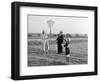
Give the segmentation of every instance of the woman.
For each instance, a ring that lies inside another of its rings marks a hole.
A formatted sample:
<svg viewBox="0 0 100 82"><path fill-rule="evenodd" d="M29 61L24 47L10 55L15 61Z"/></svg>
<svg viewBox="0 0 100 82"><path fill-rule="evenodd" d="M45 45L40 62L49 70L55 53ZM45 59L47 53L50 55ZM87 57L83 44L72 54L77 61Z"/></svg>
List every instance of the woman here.
<svg viewBox="0 0 100 82"><path fill-rule="evenodd" d="M49 49L48 36L43 29L41 37L42 48L44 54L45 52L47 54Z"/></svg>

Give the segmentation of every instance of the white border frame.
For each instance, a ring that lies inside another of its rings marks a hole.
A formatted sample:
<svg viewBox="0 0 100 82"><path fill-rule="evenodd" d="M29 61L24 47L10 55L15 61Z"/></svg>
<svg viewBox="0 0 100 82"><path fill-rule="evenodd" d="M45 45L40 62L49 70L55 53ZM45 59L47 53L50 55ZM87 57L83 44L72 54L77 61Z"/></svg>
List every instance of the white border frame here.
<svg viewBox="0 0 100 82"><path fill-rule="evenodd" d="M94 11L90 10L89 11L85 10L65 9L48 8L27 7L22 7L21 5L20 10L20 74L21 76L34 75L52 74L65 73L71 73L86 72L94 72ZM70 16L87 16L89 20L88 36L88 64L80 65L67 65L61 66L63 65L59 66L49 66L33 67L27 67L27 14L34 14L49 15L55 15Z"/></svg>

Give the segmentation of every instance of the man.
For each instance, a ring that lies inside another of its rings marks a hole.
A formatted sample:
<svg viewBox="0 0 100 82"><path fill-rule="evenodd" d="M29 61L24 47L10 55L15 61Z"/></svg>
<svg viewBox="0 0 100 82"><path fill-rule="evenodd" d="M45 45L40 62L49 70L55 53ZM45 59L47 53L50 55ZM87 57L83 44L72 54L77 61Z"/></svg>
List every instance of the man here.
<svg viewBox="0 0 100 82"><path fill-rule="evenodd" d="M57 42L58 52L58 54L62 53L63 49L62 44L64 39L63 32L61 30L60 33L58 35L57 40L56 38Z"/></svg>

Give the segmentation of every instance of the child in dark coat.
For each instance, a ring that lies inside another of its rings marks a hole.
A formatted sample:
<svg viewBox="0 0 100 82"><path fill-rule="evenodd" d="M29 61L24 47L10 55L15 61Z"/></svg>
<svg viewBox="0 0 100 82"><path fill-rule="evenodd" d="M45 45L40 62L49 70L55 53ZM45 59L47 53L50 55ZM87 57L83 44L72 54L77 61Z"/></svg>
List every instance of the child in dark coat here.
<svg viewBox="0 0 100 82"><path fill-rule="evenodd" d="M65 39L65 46L64 44L65 49L66 61L68 64L69 64L70 59L69 61L70 55L70 51L69 46L70 42L68 38L66 41Z"/></svg>

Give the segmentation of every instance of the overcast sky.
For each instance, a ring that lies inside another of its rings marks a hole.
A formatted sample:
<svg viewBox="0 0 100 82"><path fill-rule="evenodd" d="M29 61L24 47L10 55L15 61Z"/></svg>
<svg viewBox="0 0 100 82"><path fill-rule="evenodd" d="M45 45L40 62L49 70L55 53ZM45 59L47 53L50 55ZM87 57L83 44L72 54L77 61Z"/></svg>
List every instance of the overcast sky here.
<svg viewBox="0 0 100 82"><path fill-rule="evenodd" d="M35 15L28 15L28 33L41 33L43 29L44 30L45 30L48 34L50 30L49 29L49 25L48 27L47 21L50 20L54 21L54 24L52 28L52 33L59 33L59 31L63 31L64 34L69 33L75 34L73 33L87 34L88 32L88 18L86 17L68 17L54 16L41 16L37 15L39 16Z"/></svg>

